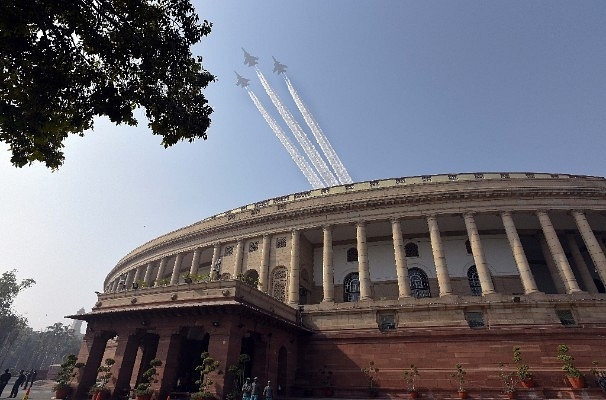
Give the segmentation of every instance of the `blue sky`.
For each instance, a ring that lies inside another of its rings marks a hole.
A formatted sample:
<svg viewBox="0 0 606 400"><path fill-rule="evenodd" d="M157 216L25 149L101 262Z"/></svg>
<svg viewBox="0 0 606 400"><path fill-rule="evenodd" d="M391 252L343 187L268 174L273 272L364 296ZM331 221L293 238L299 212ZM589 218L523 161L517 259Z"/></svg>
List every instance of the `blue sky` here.
<svg viewBox="0 0 606 400"><path fill-rule="evenodd" d="M48 326L83 307L90 311L107 273L128 251L162 234L238 206L311 188L243 90L235 85L234 69L251 80L251 88L269 110L271 105L252 69L243 65L241 46L259 58L259 67L294 114L296 110L280 77L271 73L273 56L288 66L288 75L355 181L427 174L490 171L554 172L605 176L606 136L606 1L318 1L269 1L219 0L195 2L199 15L214 23L212 34L193 50L204 57L204 66L219 78L206 92L214 111L207 141L180 144L165 150L148 130L143 117L138 127L115 127L105 120L98 120L92 133L66 141L66 164L54 174L39 165L16 169L10 165L7 147L0 143L0 272L15 268L20 278L33 277L39 283L19 296L14 306L36 330Z"/></svg>

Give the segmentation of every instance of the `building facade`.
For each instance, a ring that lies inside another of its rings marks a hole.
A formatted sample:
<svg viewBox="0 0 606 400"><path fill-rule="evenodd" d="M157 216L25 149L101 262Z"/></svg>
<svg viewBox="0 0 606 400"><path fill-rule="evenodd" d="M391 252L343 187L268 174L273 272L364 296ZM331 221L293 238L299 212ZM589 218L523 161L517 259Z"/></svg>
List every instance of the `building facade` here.
<svg viewBox="0 0 606 400"><path fill-rule="evenodd" d="M457 362L465 366L470 393L499 393L499 362L511 364L513 346L520 347L542 390L531 395L544 399L567 390L556 354L558 344L568 344L579 366L589 369L593 360L606 364L604 352L606 329L606 243L606 178L540 173L476 173L409 177L364 182L297 193L262 201L219 214L162 236L131 251L109 272L92 312L73 318L87 320L87 331L79 357L87 362L79 379L78 396L82 396L95 381L96 369L108 353L108 341L116 342L112 352L116 361L113 386L118 393L136 385L152 357L163 361L157 387L159 398L195 390L195 370L201 351L208 351L225 372L243 353L251 356L245 374L272 381L280 396L323 396L327 385L337 397L368 397L368 379L360 370L372 364L376 365L379 396L395 396L404 392L403 370L415 363L420 372L418 383L427 398L443 398L456 389L449 378ZM213 390L221 399L233 389L233 377L226 373L215 378ZM598 389L585 389L584 397L600 396Z"/></svg>

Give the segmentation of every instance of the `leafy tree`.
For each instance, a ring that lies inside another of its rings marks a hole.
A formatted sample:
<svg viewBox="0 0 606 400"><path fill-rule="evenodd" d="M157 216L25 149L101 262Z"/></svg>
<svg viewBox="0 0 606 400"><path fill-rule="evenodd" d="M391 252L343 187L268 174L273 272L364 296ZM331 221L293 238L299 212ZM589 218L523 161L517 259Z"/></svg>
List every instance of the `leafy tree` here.
<svg viewBox="0 0 606 400"><path fill-rule="evenodd" d="M212 24L205 19L201 24L190 0L3 0L0 4L0 140L10 146L13 165L20 167L35 161L44 162L48 168L56 169L64 163L63 142L69 134L83 135L85 130L92 128L94 116L106 116L115 124L137 125L132 111L143 106L153 134L162 136L162 143L166 148L182 140L206 139L212 110L201 91L216 78L202 67L202 57L193 57L190 48L210 33Z"/></svg>
<svg viewBox="0 0 606 400"><path fill-rule="evenodd" d="M12 306L14 299L22 290L26 289L36 283L33 279L26 279L18 282L16 276L16 270L3 272L0 278L0 347L1 353L6 354L6 350L11 346L18 337L21 330L25 329L27 325L26 319L20 316L13 311Z"/></svg>

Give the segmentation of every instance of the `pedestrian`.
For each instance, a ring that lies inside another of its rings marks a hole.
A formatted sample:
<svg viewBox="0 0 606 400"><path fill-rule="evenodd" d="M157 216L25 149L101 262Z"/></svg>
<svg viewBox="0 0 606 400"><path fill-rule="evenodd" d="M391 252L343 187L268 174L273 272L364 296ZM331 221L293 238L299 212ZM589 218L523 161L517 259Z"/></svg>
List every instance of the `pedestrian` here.
<svg viewBox="0 0 606 400"><path fill-rule="evenodd" d="M261 388L257 378L256 376L253 380L253 382L251 388L251 400L259 400L259 396L261 391Z"/></svg>
<svg viewBox="0 0 606 400"><path fill-rule="evenodd" d="M25 372L26 379L25 380L22 387L23 389L27 388L27 386L30 380L31 374L30 370L29 372L28 370L27 372Z"/></svg>
<svg viewBox="0 0 606 400"><path fill-rule="evenodd" d="M9 369L6 369L4 373L1 375L0 376L0 397L5 387L8 383L11 378L12 375L10 374Z"/></svg>
<svg viewBox="0 0 606 400"><path fill-rule="evenodd" d="M9 398L16 398L19 390L20 385L25 381L26 377L24 373L24 370L21 370L14 384L10 394Z"/></svg>
<svg viewBox="0 0 606 400"><path fill-rule="evenodd" d="M251 381L250 377L247 377L242 387L242 400L251 400L251 392L252 390Z"/></svg>
<svg viewBox="0 0 606 400"><path fill-rule="evenodd" d="M37 370L33 369L32 368L30 383L30 388L32 387L34 382L37 375Z"/></svg>
<svg viewBox="0 0 606 400"><path fill-rule="evenodd" d="M271 386L271 381L268 380L267 384L264 389L263 392L264 400L272 400L273 396L273 390Z"/></svg>

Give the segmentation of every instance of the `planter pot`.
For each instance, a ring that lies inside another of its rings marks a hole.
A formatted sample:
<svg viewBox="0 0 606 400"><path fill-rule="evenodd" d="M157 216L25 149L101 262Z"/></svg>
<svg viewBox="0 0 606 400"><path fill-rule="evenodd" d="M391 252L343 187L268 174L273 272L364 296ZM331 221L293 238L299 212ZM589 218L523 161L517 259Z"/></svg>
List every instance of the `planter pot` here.
<svg viewBox="0 0 606 400"><path fill-rule="evenodd" d="M98 392L93 396L93 400L106 400L110 398L110 392L104 390Z"/></svg>
<svg viewBox="0 0 606 400"><path fill-rule="evenodd" d="M577 377L567 376L568 380L573 388L576 389L584 388L585 386L585 381L583 376Z"/></svg>
<svg viewBox="0 0 606 400"><path fill-rule="evenodd" d="M70 392L70 388L68 387L69 388L65 388L57 389L55 392L55 399L65 399L69 396Z"/></svg>
<svg viewBox="0 0 606 400"><path fill-rule="evenodd" d="M520 382L523 388L533 388L535 385L533 378L524 378L526 379L522 379Z"/></svg>
<svg viewBox="0 0 606 400"><path fill-rule="evenodd" d="M507 398L510 399L516 399L516 392L514 391L512 392L506 392Z"/></svg>
<svg viewBox="0 0 606 400"><path fill-rule="evenodd" d="M458 391L458 398L461 399L466 399L467 397L467 392L465 391Z"/></svg>
<svg viewBox="0 0 606 400"><path fill-rule="evenodd" d="M410 391L409 394L409 398L412 399L417 399L419 395L419 394L416 390L414 391Z"/></svg>

